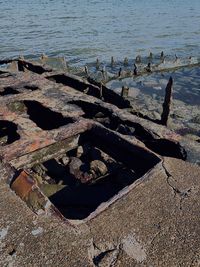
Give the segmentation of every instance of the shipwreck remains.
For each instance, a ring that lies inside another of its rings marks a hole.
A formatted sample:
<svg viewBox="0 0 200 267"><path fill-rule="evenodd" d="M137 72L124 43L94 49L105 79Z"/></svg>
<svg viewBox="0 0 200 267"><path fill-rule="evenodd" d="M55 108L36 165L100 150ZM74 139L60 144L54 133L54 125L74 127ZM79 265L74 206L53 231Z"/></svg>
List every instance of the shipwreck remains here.
<svg viewBox="0 0 200 267"><path fill-rule="evenodd" d="M130 113L130 105L126 97L122 97L111 91L101 84L95 84L70 74L57 72L47 66L19 59L15 63L16 71L0 71L0 150L1 164L8 170L5 178L11 187L27 204L36 214L51 214L58 215L61 219L76 223L87 221L98 214L131 190L145 179L151 178L151 174L162 167L162 157L165 156L195 162L195 155L199 153L198 148L160 124L144 119ZM162 117L165 125L167 120ZM123 96L129 94L124 91Z"/></svg>
<svg viewBox="0 0 200 267"><path fill-rule="evenodd" d="M57 71L47 65L21 59L1 62L8 67L0 70L0 164L1 168L0 183L0 266L90 266L94 267L109 266L197 266L199 262L199 198L200 188L199 183L200 169L197 165L200 153L199 143L178 134L170 130L158 120L153 120L139 113L130 104L126 92L123 97L109 90L102 82L98 82L90 77L81 78L64 71Z"/></svg>

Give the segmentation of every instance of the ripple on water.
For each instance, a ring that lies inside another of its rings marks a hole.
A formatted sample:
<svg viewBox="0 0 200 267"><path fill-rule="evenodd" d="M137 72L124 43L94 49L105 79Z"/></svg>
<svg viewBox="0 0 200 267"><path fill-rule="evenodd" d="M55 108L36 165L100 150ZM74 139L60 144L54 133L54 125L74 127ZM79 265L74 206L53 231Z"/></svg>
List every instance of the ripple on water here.
<svg viewBox="0 0 200 267"><path fill-rule="evenodd" d="M1 57L18 56L23 49L25 55L29 55L30 51L34 51L39 54L45 51L47 55L54 50L59 51L66 55L70 54L70 59L80 58L80 62L87 63L87 55L95 62L96 57L101 57L104 61L109 59L113 55L119 58L128 57L135 58L136 53L148 54L150 48L155 55L163 50L170 54L179 51L180 55L198 55L200 51L199 45L200 41L199 20L200 0L187 1L185 0L181 1L181 6L179 0L169 1L162 1L154 0L146 2L137 0L126 0L122 1L118 0L106 0L96 1L88 0L86 4L83 0L71 1L65 1L61 0L53 1L19 1L11 0L9 1L1 1L0 8L1 14L0 18L1 32Z"/></svg>

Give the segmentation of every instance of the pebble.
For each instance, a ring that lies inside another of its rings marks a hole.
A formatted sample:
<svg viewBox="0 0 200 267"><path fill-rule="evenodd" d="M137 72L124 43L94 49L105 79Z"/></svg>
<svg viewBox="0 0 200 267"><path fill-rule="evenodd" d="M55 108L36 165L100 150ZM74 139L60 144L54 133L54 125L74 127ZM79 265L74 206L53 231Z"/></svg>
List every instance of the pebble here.
<svg viewBox="0 0 200 267"><path fill-rule="evenodd" d="M78 158L81 157L84 152L82 145L81 147L80 145L77 149L77 156Z"/></svg>
<svg viewBox="0 0 200 267"><path fill-rule="evenodd" d="M36 228L38 229L32 230L32 232L31 232L33 236L37 236L43 233L43 228L41 227Z"/></svg>
<svg viewBox="0 0 200 267"><path fill-rule="evenodd" d="M96 176L101 176L105 175L108 171L107 167L106 166L102 161L98 160L95 160L91 162L90 165L90 170L94 172L94 174L98 175Z"/></svg>
<svg viewBox="0 0 200 267"><path fill-rule="evenodd" d="M4 239L6 236L8 232L8 229L9 227L5 228L4 228L0 230L0 240Z"/></svg>
<svg viewBox="0 0 200 267"><path fill-rule="evenodd" d="M65 156L63 156L61 160L62 161L60 162L66 166L69 162L70 161L69 157Z"/></svg>

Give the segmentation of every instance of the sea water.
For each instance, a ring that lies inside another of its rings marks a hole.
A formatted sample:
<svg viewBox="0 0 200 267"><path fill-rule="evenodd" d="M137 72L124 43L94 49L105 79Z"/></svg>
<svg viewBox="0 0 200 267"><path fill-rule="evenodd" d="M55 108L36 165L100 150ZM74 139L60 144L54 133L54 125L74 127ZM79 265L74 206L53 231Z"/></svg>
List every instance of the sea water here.
<svg viewBox="0 0 200 267"><path fill-rule="evenodd" d="M194 0L115 0L33 0L0 0L0 59L14 57L22 55L33 58L44 53L50 56L65 56L68 62L82 65L89 62L93 62L98 58L105 61L110 59L113 56L118 59L126 57L131 58L135 58L137 54L146 55L150 52L158 54L163 50L166 54L186 57L191 56L198 57L200 53L200 0Z"/></svg>

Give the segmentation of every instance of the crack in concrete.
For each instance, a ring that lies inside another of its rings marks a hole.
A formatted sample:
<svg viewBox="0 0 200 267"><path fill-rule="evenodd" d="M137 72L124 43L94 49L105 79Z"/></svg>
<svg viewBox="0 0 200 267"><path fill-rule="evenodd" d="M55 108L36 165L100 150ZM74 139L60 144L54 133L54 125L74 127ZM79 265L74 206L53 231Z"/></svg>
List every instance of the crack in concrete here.
<svg viewBox="0 0 200 267"><path fill-rule="evenodd" d="M164 162L162 162L162 166L165 173L167 177L167 184L173 189L174 193L174 197L176 197L176 195L178 195L180 199L179 208L181 211L183 208L183 203L184 199L189 197L189 194L192 190L192 188L187 189L186 191L182 191L176 187L171 184L169 180L170 180L170 178L174 180L173 176L172 176L166 168L164 164Z"/></svg>
<svg viewBox="0 0 200 267"><path fill-rule="evenodd" d="M121 243L116 247L118 248L116 248L118 253L117 254L115 260L114 258L110 265L109 267L114 267L117 262L119 259L119 257L122 251L122 244Z"/></svg>
<svg viewBox="0 0 200 267"><path fill-rule="evenodd" d="M150 241L149 244L149 245L154 246L154 242L156 239L161 233L162 232L164 231L162 230L161 230L157 232Z"/></svg>
<svg viewBox="0 0 200 267"><path fill-rule="evenodd" d="M169 180L171 177L173 180L173 177L168 171L164 165L164 162L162 162L162 166L165 173L167 177L167 184L173 189L174 193L174 198L176 195L177 194L181 194L181 191L177 188L172 185Z"/></svg>

